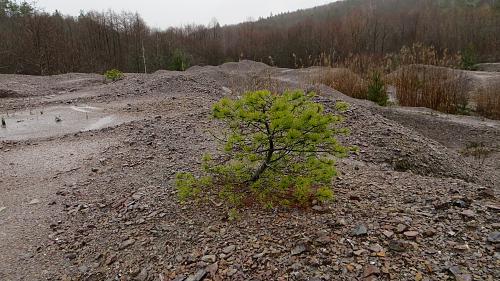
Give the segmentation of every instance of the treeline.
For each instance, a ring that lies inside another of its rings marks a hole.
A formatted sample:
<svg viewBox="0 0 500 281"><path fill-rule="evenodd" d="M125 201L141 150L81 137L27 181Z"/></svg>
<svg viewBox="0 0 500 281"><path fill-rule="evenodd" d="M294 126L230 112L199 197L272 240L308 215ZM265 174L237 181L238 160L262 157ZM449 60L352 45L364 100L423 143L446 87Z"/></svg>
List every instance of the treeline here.
<svg viewBox="0 0 500 281"><path fill-rule="evenodd" d="M0 0L0 73L16 73L45 75L70 72L101 72L114 68L127 72L151 72L161 69L183 70L191 64L214 65L229 61L249 59L285 67L305 67L313 65L339 63L351 56L382 57L398 51L404 46L410 46L416 43L434 47L439 52L466 52L481 61L500 61L500 1L492 0L346 0L319 7L229 26L220 26L215 20L207 26L195 25L160 30L149 28L137 13L87 12L75 17L65 16L57 12L50 14L26 3L19 3L8 0Z"/></svg>

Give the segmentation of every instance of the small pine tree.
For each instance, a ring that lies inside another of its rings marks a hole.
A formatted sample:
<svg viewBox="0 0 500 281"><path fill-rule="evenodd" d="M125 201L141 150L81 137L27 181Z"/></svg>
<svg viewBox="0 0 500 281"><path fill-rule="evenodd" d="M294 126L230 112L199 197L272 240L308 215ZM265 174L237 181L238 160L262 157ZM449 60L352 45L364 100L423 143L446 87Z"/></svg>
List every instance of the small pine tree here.
<svg viewBox="0 0 500 281"><path fill-rule="evenodd" d="M283 94L274 94L268 91L258 91L248 93L236 100L224 98L213 106L213 116L227 125L227 136L223 139L224 151L215 159L209 155L204 156L203 167L204 177L198 178L189 173L181 173L177 175L177 187L182 200L215 189L231 206L237 206L243 202L256 200L267 206L280 205L309 205L313 200L326 201L332 199L333 193L331 189L332 181L336 174L335 158L345 156L349 149L341 145L335 137L339 134L347 134L348 130L340 127L343 117L325 112L323 106L312 101L312 96L299 91L287 92ZM347 109L347 104L340 102L337 106L338 112Z"/></svg>
<svg viewBox="0 0 500 281"><path fill-rule="evenodd" d="M379 72L375 71L372 75L372 77L370 83L368 87L368 94L367 96L368 100L372 101L376 103L381 106L386 106L388 101L388 96L386 91L384 82L383 81Z"/></svg>
<svg viewBox="0 0 500 281"><path fill-rule="evenodd" d="M110 81L115 82L124 78L124 74L120 71L116 69L112 69L105 72L104 75L107 80L112 80Z"/></svg>

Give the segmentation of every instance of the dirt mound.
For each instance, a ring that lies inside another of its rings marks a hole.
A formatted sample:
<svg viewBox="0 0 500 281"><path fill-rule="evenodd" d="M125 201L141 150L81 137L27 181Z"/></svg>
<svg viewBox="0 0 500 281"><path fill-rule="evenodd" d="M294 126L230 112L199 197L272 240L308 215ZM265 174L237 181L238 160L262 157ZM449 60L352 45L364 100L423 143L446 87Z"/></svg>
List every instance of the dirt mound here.
<svg viewBox="0 0 500 281"><path fill-rule="evenodd" d="M494 72L500 72L500 63L482 63L474 65L474 68L479 71Z"/></svg>
<svg viewBox="0 0 500 281"><path fill-rule="evenodd" d="M223 71L230 72L258 72L263 71L270 68L268 65L260 62L251 61L247 60L243 60L239 62L232 62L226 63L218 67Z"/></svg>
<svg viewBox="0 0 500 281"><path fill-rule="evenodd" d="M424 176L455 178L464 180L468 182L479 182L476 169L456 152L450 150L436 141L429 139L415 131L405 127L376 113L360 105L352 104L350 109L346 114L347 118L345 125L352 133L344 139L345 144L356 145L359 149L359 159L365 162L378 164L395 171L404 172L411 172ZM334 109L335 101L325 99L321 102Z"/></svg>
<svg viewBox="0 0 500 281"><path fill-rule="evenodd" d="M19 93L13 90L5 89L0 89L0 98L16 98L22 96Z"/></svg>

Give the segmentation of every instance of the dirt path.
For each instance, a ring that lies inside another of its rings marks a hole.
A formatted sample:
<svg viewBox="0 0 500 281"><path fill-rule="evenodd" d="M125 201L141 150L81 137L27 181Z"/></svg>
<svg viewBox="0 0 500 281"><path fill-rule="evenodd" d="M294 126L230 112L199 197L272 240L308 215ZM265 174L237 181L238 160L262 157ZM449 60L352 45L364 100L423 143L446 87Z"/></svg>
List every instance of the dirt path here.
<svg viewBox="0 0 500 281"><path fill-rule="evenodd" d="M35 280L44 275L44 269L40 268L40 264L60 263L64 260L59 257L40 255L38 253L52 233L50 227L59 223L63 218L63 206L55 202L56 193L64 186L71 186L86 176L82 171L89 160L96 157L116 141L111 138L85 138L87 139L32 142L28 145L5 146L0 149L1 160L0 162L2 194L0 198L0 208L2 208L0 223L0 265L0 280ZM21 271L18 265L23 264Z"/></svg>

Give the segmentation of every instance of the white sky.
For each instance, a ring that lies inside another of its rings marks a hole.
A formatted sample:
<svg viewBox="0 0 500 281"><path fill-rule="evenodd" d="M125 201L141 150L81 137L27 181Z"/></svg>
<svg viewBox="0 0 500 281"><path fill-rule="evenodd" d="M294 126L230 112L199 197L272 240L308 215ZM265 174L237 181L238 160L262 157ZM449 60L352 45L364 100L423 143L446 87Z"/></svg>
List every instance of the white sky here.
<svg viewBox="0 0 500 281"><path fill-rule="evenodd" d="M221 25L238 23L246 20L250 17L256 19L261 16L266 17L272 13L274 14L312 7L336 1L334 0L141 0L137 1L125 0L36 0L37 6L42 8L46 11L51 12L57 9L62 13L69 15L78 15L81 10L90 10L105 11L109 9L119 12L123 11L138 12L150 26L165 28L171 26L177 26L194 23L199 24L208 24L212 18L216 18Z"/></svg>

